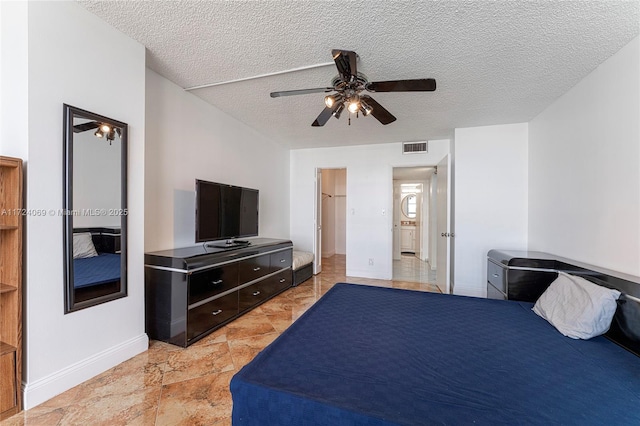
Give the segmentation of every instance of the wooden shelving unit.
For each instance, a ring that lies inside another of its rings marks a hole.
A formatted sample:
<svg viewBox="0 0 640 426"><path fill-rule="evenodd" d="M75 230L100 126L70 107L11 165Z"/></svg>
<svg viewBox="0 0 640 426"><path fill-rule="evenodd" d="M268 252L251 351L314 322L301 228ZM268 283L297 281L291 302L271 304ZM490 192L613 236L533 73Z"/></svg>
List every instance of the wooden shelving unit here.
<svg viewBox="0 0 640 426"><path fill-rule="evenodd" d="M0 157L0 421L9 417L22 410L21 391L22 365L22 238L23 216L21 211L23 203L22 188L23 177L22 166L22 160L9 157Z"/></svg>

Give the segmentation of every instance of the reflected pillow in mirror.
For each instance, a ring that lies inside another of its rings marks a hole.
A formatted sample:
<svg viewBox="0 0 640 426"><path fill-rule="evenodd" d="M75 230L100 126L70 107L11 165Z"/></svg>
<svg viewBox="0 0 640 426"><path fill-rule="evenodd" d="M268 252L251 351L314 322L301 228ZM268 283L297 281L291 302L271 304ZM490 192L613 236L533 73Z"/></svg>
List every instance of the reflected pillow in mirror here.
<svg viewBox="0 0 640 426"><path fill-rule="evenodd" d="M616 301L620 295L619 291L606 288L593 283L583 278L560 272L558 277L539 298L533 308L535 313L545 319L557 329L561 334L574 339L588 339L606 333L609 329L617 307Z"/></svg>
<svg viewBox="0 0 640 426"><path fill-rule="evenodd" d="M90 233L73 233L73 257L74 259L91 257L98 256L98 254L93 243L92 238Z"/></svg>

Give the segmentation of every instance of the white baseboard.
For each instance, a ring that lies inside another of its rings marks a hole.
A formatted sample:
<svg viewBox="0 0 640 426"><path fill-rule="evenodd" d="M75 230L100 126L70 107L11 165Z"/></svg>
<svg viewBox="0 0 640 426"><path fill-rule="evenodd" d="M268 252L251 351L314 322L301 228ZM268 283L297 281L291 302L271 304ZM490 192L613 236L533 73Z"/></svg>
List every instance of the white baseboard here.
<svg viewBox="0 0 640 426"><path fill-rule="evenodd" d="M71 365L31 383L22 383L24 409L30 409L75 386L147 350L149 345L148 335L144 333L127 341Z"/></svg>
<svg viewBox="0 0 640 426"><path fill-rule="evenodd" d="M467 285L459 283L450 283L453 290L453 294L458 295L474 297L486 298L486 287L478 287L471 284Z"/></svg>

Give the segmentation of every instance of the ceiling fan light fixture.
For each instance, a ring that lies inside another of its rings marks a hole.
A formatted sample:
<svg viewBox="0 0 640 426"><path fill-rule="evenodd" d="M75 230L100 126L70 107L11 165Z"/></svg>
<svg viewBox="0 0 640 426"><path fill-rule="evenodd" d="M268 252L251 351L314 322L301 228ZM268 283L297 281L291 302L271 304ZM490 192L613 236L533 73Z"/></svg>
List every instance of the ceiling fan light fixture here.
<svg viewBox="0 0 640 426"><path fill-rule="evenodd" d="M340 116L345 107L345 104L343 103L339 105L338 106L333 112L331 115L337 119L339 119Z"/></svg>
<svg viewBox="0 0 640 426"><path fill-rule="evenodd" d="M104 136L104 135L101 129L99 127L99 130L98 128L94 134L96 137L101 138Z"/></svg>
<svg viewBox="0 0 640 426"><path fill-rule="evenodd" d="M364 101L360 101L360 110L364 116L368 116L373 110L373 108Z"/></svg>
<svg viewBox="0 0 640 426"><path fill-rule="evenodd" d="M355 96L348 100L348 107L349 112L354 113L358 112L360 109L360 105L361 107L359 96L355 95L357 96Z"/></svg>
<svg viewBox="0 0 640 426"><path fill-rule="evenodd" d="M325 104L328 108L333 108L335 104L341 101L343 97L339 94L334 94L336 95L329 95L325 96L324 100Z"/></svg>
<svg viewBox="0 0 640 426"><path fill-rule="evenodd" d="M101 131L104 133L109 133L111 130L110 126L105 124L102 124L100 127Z"/></svg>

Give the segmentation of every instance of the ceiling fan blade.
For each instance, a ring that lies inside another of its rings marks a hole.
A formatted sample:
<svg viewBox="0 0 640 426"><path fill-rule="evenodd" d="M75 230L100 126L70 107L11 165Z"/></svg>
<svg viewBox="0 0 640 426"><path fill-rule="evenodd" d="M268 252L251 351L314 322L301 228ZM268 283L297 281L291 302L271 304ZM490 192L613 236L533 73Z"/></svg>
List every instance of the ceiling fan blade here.
<svg viewBox="0 0 640 426"><path fill-rule="evenodd" d="M97 128L100 124L95 121L91 121L93 122L89 122L76 125L73 126L73 131L74 133L78 133Z"/></svg>
<svg viewBox="0 0 640 426"><path fill-rule="evenodd" d="M335 108L331 108L325 107L324 110L323 110L312 124L312 126L316 127L323 126L332 116L334 109Z"/></svg>
<svg viewBox="0 0 640 426"><path fill-rule="evenodd" d="M372 107L372 111L370 114L378 120L381 124L386 125L396 121L396 117L384 108L376 101L368 95L362 95L361 97L368 105Z"/></svg>
<svg viewBox="0 0 640 426"><path fill-rule="evenodd" d="M371 82L366 85L366 90L374 92L399 92L422 91L436 91L436 83L435 79L429 78L427 79L401 80L374 82Z"/></svg>
<svg viewBox="0 0 640 426"><path fill-rule="evenodd" d="M318 93L324 92L327 93L333 91L334 89L330 87L325 87L323 88L317 88L307 89L293 90L285 91L271 92L270 95L272 98L286 96L301 95L305 94Z"/></svg>
<svg viewBox="0 0 640 426"><path fill-rule="evenodd" d="M357 54L352 51L340 50L334 49L332 51L332 55L337 67L339 74L343 81L348 82L357 79L357 66L356 68Z"/></svg>

